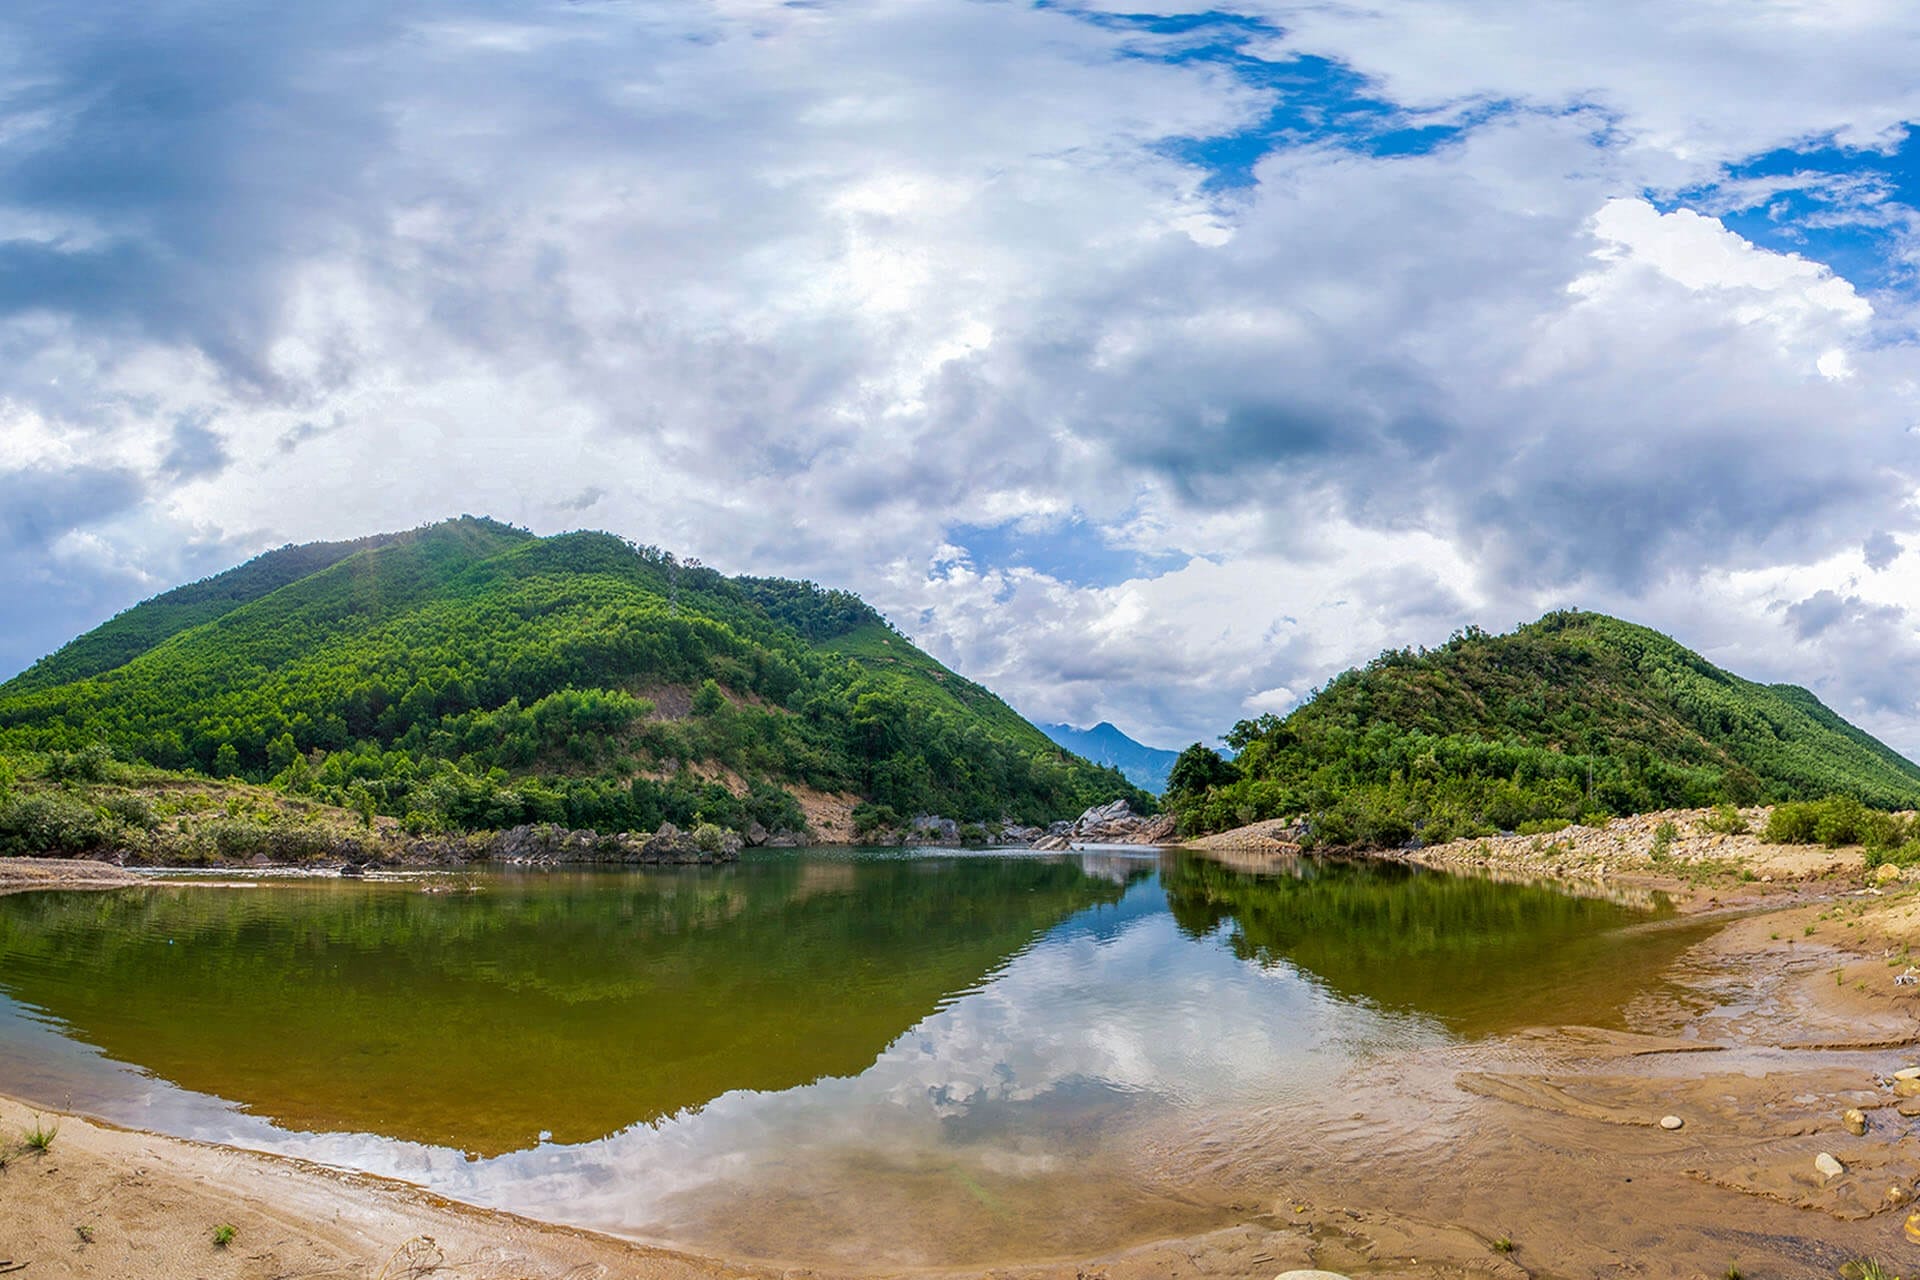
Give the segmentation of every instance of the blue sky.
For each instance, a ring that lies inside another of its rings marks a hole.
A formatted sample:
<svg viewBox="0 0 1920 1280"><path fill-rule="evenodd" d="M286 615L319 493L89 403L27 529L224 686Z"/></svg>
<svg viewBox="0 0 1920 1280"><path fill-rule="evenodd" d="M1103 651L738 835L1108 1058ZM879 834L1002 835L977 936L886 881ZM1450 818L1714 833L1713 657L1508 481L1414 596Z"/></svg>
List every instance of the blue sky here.
<svg viewBox="0 0 1920 1280"><path fill-rule="evenodd" d="M1920 201L1920 17L1831 0L1749 6L1441 0L1373 7L1270 0L1218 9L909 0L275 5L155 2L0 13L0 596L0 671L12 671L135 600L287 541L356 536L471 510L547 531L600 526L734 570L792 574L861 590L939 656L1042 721L1112 722L1147 742L1176 746L1277 708L1386 645L1434 643L1468 621L1500 629L1564 604L1606 609L1664 628L1745 674L1801 682L1897 746L1920 752L1920 560L1906 552L1916 528L1915 204Z"/></svg>

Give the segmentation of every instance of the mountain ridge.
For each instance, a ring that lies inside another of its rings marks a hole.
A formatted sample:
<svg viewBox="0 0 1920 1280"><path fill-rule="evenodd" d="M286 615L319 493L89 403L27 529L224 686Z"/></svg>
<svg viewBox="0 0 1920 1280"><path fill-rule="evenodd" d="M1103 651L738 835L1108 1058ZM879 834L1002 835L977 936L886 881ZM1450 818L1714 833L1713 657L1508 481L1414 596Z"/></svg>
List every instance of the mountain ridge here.
<svg viewBox="0 0 1920 1280"><path fill-rule="evenodd" d="M1146 746L1109 722L1104 720L1090 728L1081 728L1065 723L1037 724L1041 731L1057 744L1094 762L1119 769L1134 784L1157 795L1165 790L1170 772L1179 755L1177 751Z"/></svg>
<svg viewBox="0 0 1920 1280"><path fill-rule="evenodd" d="M1239 754L1231 764L1196 743L1175 767L1168 800L1187 830L1209 831L1269 818L1301 816L1321 844L1380 846L1423 843L1599 814L1814 798L1836 792L1882 808L1920 807L1920 766L1853 725L1800 686L1760 684L1732 674L1654 629L1592 612L1558 611L1499 636L1468 627L1434 650L1391 650L1336 677L1287 717L1269 715L1237 724L1225 739Z"/></svg>
<svg viewBox="0 0 1920 1280"><path fill-rule="evenodd" d="M885 827L917 813L1040 823L1119 797L1149 808L1152 801L1120 775L1064 752L987 689L939 665L854 594L776 578L734 577L595 530L541 537L484 518L463 517L398 534L277 551L124 612L0 687L0 751L71 752L103 743L131 761L267 783L402 820L423 830L480 830L544 821L604 830L651 830L662 821L796 831L806 822L794 788L850 797L860 821ZM645 695L671 686L684 713L665 712Z"/></svg>

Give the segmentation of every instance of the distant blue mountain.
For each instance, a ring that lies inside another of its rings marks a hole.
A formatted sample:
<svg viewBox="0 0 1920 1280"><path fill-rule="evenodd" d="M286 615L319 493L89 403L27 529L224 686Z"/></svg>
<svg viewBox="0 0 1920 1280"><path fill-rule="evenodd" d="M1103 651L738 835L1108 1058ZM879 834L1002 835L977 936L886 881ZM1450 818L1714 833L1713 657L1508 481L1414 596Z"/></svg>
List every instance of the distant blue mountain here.
<svg viewBox="0 0 1920 1280"><path fill-rule="evenodd" d="M1110 723L1103 722L1090 729L1081 729L1065 724L1050 724L1037 726L1054 742L1093 762L1117 768L1134 784L1156 794L1164 792L1171 769L1178 757L1179 752L1145 746L1129 737Z"/></svg>

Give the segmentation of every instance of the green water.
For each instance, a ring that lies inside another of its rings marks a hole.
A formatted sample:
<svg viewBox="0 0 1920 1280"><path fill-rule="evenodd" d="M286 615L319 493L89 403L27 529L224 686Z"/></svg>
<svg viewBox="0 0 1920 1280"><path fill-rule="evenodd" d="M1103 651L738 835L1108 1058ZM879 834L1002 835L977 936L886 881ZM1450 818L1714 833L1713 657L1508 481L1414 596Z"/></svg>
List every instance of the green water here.
<svg viewBox="0 0 1920 1280"><path fill-rule="evenodd" d="M453 1196L638 1235L769 1256L830 1256L882 1231L908 1262L935 1262L1108 1244L1142 1230L1204 1225L1206 1199L1115 1156L1157 1125L1226 1133L1247 1113L1309 1107L1355 1066L1525 1024L1612 1021L1698 933L1614 902L1379 865L1307 862L1261 877L1182 856L903 855L897 851L816 851L756 857L730 867L571 873L500 872L417 882L294 881L231 889L166 884L101 894L30 894L0 899L0 1090L73 1105L127 1123L278 1150L417 1180Z"/></svg>

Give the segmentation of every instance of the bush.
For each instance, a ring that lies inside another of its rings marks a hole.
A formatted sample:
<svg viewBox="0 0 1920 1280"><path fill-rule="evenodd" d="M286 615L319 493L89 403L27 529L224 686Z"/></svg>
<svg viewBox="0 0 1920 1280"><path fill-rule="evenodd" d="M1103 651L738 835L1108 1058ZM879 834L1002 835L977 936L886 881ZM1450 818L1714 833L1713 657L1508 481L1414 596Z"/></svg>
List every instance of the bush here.
<svg viewBox="0 0 1920 1280"><path fill-rule="evenodd" d="M1863 858L1866 869L1871 870L1883 864L1887 864L1903 868L1920 865L1920 838L1911 838L1897 847L1882 847L1870 848L1865 851Z"/></svg>
<svg viewBox="0 0 1920 1280"><path fill-rule="evenodd" d="M67 795L29 794L17 796L0 809L0 854L68 856L96 851L110 842L114 830L112 822L97 808Z"/></svg>
<svg viewBox="0 0 1920 1280"><path fill-rule="evenodd" d="M1574 824L1564 819L1538 819L1522 822L1515 828L1516 834L1524 836L1548 834L1554 834L1567 829Z"/></svg>
<svg viewBox="0 0 1920 1280"><path fill-rule="evenodd" d="M1778 844L1810 844L1815 842L1819 816L1816 802L1787 802L1775 806L1768 818L1761 835L1762 841Z"/></svg>
<svg viewBox="0 0 1920 1280"><path fill-rule="evenodd" d="M1853 797L1836 795L1818 801L1782 803L1774 808L1762 833L1762 839L1771 843L1800 844L1819 843L1831 848L1846 845L1861 845L1878 849L1898 848L1915 834L1910 823L1898 815L1870 810Z"/></svg>
<svg viewBox="0 0 1920 1280"><path fill-rule="evenodd" d="M692 834L695 843L703 853L718 853L724 848L726 833L721 827L709 822L703 822L696 827Z"/></svg>
<svg viewBox="0 0 1920 1280"><path fill-rule="evenodd" d="M856 834L864 836L881 829L898 829L902 824L902 820L897 812L887 805L864 802L855 806L851 814Z"/></svg>
<svg viewBox="0 0 1920 1280"><path fill-rule="evenodd" d="M1749 833L1750 827L1746 819L1736 807L1729 803L1722 803L1714 808L1700 823L1701 827L1710 834L1735 835Z"/></svg>
<svg viewBox="0 0 1920 1280"><path fill-rule="evenodd" d="M146 796L131 791L108 796L100 806L106 814L126 826L141 831L152 831L158 824L158 819L152 804Z"/></svg>
<svg viewBox="0 0 1920 1280"><path fill-rule="evenodd" d="M1679 834L1677 826L1669 820L1664 820L1655 829L1651 851L1651 857L1656 860L1664 859L1670 852L1672 844Z"/></svg>
<svg viewBox="0 0 1920 1280"><path fill-rule="evenodd" d="M51 752L48 757L44 775L52 782L101 782L109 780L115 772L115 757L111 749L104 744L95 744L73 753Z"/></svg>

